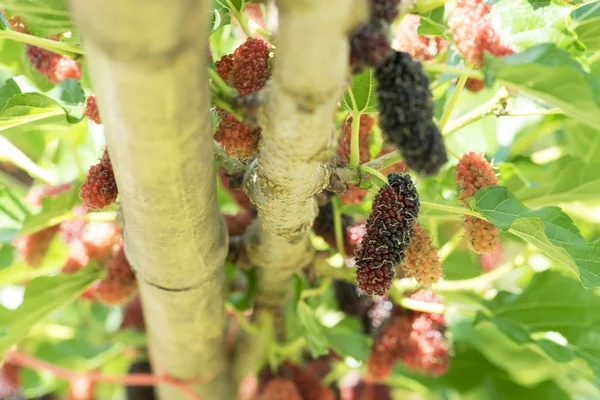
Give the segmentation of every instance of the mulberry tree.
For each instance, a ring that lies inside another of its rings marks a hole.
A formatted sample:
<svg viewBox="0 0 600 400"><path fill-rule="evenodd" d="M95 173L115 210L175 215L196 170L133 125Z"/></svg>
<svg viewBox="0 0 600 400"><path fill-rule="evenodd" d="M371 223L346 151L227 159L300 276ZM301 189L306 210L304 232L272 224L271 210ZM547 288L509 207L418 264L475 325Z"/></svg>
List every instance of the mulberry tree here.
<svg viewBox="0 0 600 400"><path fill-rule="evenodd" d="M600 147L600 1L452 0L215 0L209 1L9 0L0 9L0 369L0 399L255 400L380 400L404 398L600 398L599 376L600 230L598 223Z"/></svg>

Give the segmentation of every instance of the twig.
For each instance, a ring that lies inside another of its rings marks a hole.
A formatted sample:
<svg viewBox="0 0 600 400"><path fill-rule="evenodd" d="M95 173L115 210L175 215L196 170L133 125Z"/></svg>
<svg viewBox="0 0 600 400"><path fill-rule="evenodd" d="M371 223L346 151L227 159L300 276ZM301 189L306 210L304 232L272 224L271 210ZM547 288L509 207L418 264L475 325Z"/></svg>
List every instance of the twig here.
<svg viewBox="0 0 600 400"><path fill-rule="evenodd" d="M424 201L420 201L421 208L426 209L433 209L446 212L457 214L467 215L476 217L482 219L484 219L480 214L474 211L465 208L445 205Z"/></svg>
<svg viewBox="0 0 600 400"><path fill-rule="evenodd" d="M84 54L84 50L82 48L58 41L43 38L11 30L0 31L0 39L8 39L34 46L71 58L75 58Z"/></svg>
<svg viewBox="0 0 600 400"><path fill-rule="evenodd" d="M449 122L443 130L443 135L446 137L466 126L489 115L496 115L498 116L505 115L507 106L507 101L510 96L509 92L505 88L501 88L493 98L479 107L464 115L454 120Z"/></svg>
<svg viewBox="0 0 600 400"><path fill-rule="evenodd" d="M451 66L443 64L429 63L423 63L424 70L431 72L445 73L452 74L460 76L465 76L469 78L479 79L483 79L483 73L478 70L471 70L459 67Z"/></svg>
<svg viewBox="0 0 600 400"><path fill-rule="evenodd" d="M464 229L461 229L454 234L440 249L438 253L440 262L443 263L461 243L464 237Z"/></svg>
<svg viewBox="0 0 600 400"><path fill-rule="evenodd" d="M443 130L449 120L452 113L458 101L461 92L465 85L467 79L468 79L467 75L461 75L455 87L455 89L449 101L445 107L443 114L441 118L438 126L441 132Z"/></svg>
<svg viewBox="0 0 600 400"><path fill-rule="evenodd" d="M12 351L7 354L7 359L16 364L35 370L44 370L50 372L61 379L72 380L84 378L96 382L100 382L134 386L154 386L158 384L168 384L173 386L180 390L189 400L203 400L189 386L194 385L211 380L220 371L216 371L207 376L186 381L182 381L166 375L159 375L138 373L123 375L107 375L96 372L81 373L66 369L39 359L19 351Z"/></svg>

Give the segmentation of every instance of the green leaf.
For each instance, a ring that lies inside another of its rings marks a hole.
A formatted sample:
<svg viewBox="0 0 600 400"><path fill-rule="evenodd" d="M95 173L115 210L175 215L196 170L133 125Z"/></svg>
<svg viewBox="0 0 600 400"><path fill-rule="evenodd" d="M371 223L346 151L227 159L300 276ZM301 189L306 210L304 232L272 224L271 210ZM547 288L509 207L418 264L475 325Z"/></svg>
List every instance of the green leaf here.
<svg viewBox="0 0 600 400"><path fill-rule="evenodd" d="M324 331L324 329L311 307L303 301L299 301L297 307L298 317L301 324L305 331L305 337L309 351L310 351L313 357L317 357L328 353L328 344L327 337Z"/></svg>
<svg viewBox="0 0 600 400"><path fill-rule="evenodd" d="M528 205L533 207L537 207L560 203L564 203L580 201L596 200L600 198L600 176L598 176L598 170L600 170L600 164L586 164L582 161L578 159L570 157L563 157L552 164L539 179L540 180L534 183L538 186L530 188L525 187L515 192L515 196Z"/></svg>
<svg viewBox="0 0 600 400"><path fill-rule="evenodd" d="M93 282L102 276L103 270L96 266L88 266L73 274L61 274L50 277L42 277L32 280L27 287L22 304L15 310L0 308L0 326L5 327L4 332L0 333L0 352L4 352L11 346L19 342L26 337L30 330L34 325L48 316L51 312L64 306L75 299Z"/></svg>
<svg viewBox="0 0 600 400"><path fill-rule="evenodd" d="M344 358L349 357L365 363L369 356L371 348L371 342L368 336L348 324L344 323L345 320L343 320L331 328L324 330L326 336L334 351L340 356Z"/></svg>
<svg viewBox="0 0 600 400"><path fill-rule="evenodd" d="M579 231L570 218L558 207L547 207L531 210L523 205L507 188L500 186L494 186L480 189L475 196L476 204L475 208L480 212L483 217L500 229L510 232L520 237L538 248L547 255L565 266L587 286L600 286L600 247L592 243L586 243Z"/></svg>
<svg viewBox="0 0 600 400"><path fill-rule="evenodd" d="M76 123L82 120L84 116L85 106L85 97L83 89L80 82L73 79L69 78L62 81L53 89L47 93L48 97L52 98L62 106L66 113L68 123Z"/></svg>
<svg viewBox="0 0 600 400"><path fill-rule="evenodd" d="M502 291L488 304L489 316L485 319L495 324L503 333L517 344L537 346L538 350L560 363L571 361L575 356L583 357L596 374L600 374L600 346L595 339L600 333L600 317L597 312L600 302L600 298L591 291L582 289L578 282L555 271L548 270L535 275L530 283L521 294L517 295ZM558 338L549 340L559 334ZM550 332L551 334L540 334Z"/></svg>
<svg viewBox="0 0 600 400"><path fill-rule="evenodd" d="M571 27L578 36L580 41L584 43L588 51L600 51L600 1L594 1L583 5L573 10L571 14L572 22Z"/></svg>
<svg viewBox="0 0 600 400"><path fill-rule="evenodd" d="M449 38L446 32L447 30L446 26L444 22L444 7L442 6L434 9L426 13L420 14L420 24L418 27L417 31L419 35L430 35L442 37L446 39L450 39Z"/></svg>
<svg viewBox="0 0 600 400"><path fill-rule="evenodd" d="M21 17L29 32L36 36L47 37L66 32L74 32L75 28L70 19L70 15L65 0L38 0L34 1L26 0L10 0L2 3L3 8L12 16L17 15Z"/></svg>
<svg viewBox="0 0 600 400"><path fill-rule="evenodd" d="M370 113L377 112L377 106L378 102L376 92L376 84L373 69L370 69L360 74L352 77L352 84L344 96L342 104L348 111L352 112L354 109L354 104L356 104L356 111L363 113ZM353 97L354 103L352 100Z"/></svg>
<svg viewBox="0 0 600 400"><path fill-rule="evenodd" d="M493 26L504 39L514 47L515 51L520 52L541 43L554 43L558 48L576 50L576 35L568 29L571 7L560 0L503 0L495 3L491 8L491 18Z"/></svg>
<svg viewBox="0 0 600 400"><path fill-rule="evenodd" d="M244 0L215 0L217 5L223 8L228 10L232 10L235 12L242 12L246 6L246 4L250 1Z"/></svg>
<svg viewBox="0 0 600 400"><path fill-rule="evenodd" d="M486 81L496 79L511 88L539 98L554 106L559 108L568 115L593 128L600 129L600 79L584 70L567 52L558 48L553 44L540 44L520 53L501 58L487 57L485 67Z"/></svg>
<svg viewBox="0 0 600 400"><path fill-rule="evenodd" d="M56 196L49 197L42 199L42 207L40 212L26 217L23 223L21 234L29 234L58 224L73 217L71 211L73 207L80 203L79 194L79 183L76 181L68 191Z"/></svg>
<svg viewBox="0 0 600 400"><path fill-rule="evenodd" d="M565 125L565 138L567 142L567 148L570 154L580 158L587 163L600 163L600 131L594 129L575 121L568 121Z"/></svg>
<svg viewBox="0 0 600 400"><path fill-rule="evenodd" d="M24 221L26 217L30 215L30 211L20 198L13 193L9 188L0 186L0 243L8 244L12 242L18 235Z"/></svg>

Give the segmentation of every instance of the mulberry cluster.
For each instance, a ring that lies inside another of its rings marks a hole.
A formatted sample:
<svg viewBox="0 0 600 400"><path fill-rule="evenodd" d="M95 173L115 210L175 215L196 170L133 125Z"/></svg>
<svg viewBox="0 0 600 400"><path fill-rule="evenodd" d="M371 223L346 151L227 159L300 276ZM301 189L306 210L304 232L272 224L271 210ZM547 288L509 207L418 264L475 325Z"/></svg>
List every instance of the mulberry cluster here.
<svg viewBox="0 0 600 400"><path fill-rule="evenodd" d="M291 376L291 378L303 400L334 400L335 396L332 390L328 387L322 385L318 376L317 375L297 366L287 363L283 368L284 374Z"/></svg>
<svg viewBox="0 0 600 400"><path fill-rule="evenodd" d="M390 43L388 37L389 29L390 25L398 15L400 0L370 0L370 19L353 31L350 37L350 47L351 49L350 62L353 71L358 72L365 68L377 66L384 62L390 56L391 50Z"/></svg>
<svg viewBox="0 0 600 400"><path fill-rule="evenodd" d="M270 77L270 70L268 65L269 51L267 43L259 39L249 38L230 55L223 56L216 64L217 74L225 81L237 90L240 95L248 95L261 89ZM217 113L220 121L214 135L215 140L223 145L229 156L244 159L248 158L256 153L261 131L258 127L252 128L245 125L228 112L219 109Z"/></svg>
<svg viewBox="0 0 600 400"><path fill-rule="evenodd" d="M81 70L79 64L74 60L65 56L37 47L29 45L26 45L26 54L31 65L50 81L54 83L58 83L68 78L79 80L81 76Z"/></svg>
<svg viewBox="0 0 600 400"><path fill-rule="evenodd" d="M443 138L433 120L433 105L428 78L424 73L420 64L412 59L409 54L402 52L394 52L385 63L376 68L375 75L378 85L377 91L379 100L380 125L388 141L400 150L408 167L423 175L431 175L436 174L447 159Z"/></svg>
<svg viewBox="0 0 600 400"><path fill-rule="evenodd" d="M97 105L95 96L91 95L93 96L88 96L86 99L86 104L84 114L92 121L97 124L102 124L97 106Z"/></svg>
<svg viewBox="0 0 600 400"><path fill-rule="evenodd" d="M122 241L120 241L107 267L107 276L103 280L96 282L93 286L97 300L104 304L112 305L121 304L128 299L137 287L137 283L135 275L130 266L126 258Z"/></svg>
<svg viewBox="0 0 600 400"><path fill-rule="evenodd" d="M12 243L17 249L20 256L29 266L35 267L39 265L45 255L52 240L59 230L59 226L55 225L44 229L18 238ZM72 184L69 183L56 186L43 185L31 188L25 198L27 203L37 207L41 207L43 198L54 197L66 192L72 188Z"/></svg>
<svg viewBox="0 0 600 400"><path fill-rule="evenodd" d="M101 209L115 202L118 194L118 190L109 154L106 149L99 163L94 165L89 169L88 174L84 182L80 188L80 198L85 206L92 209Z"/></svg>
<svg viewBox="0 0 600 400"><path fill-rule="evenodd" d="M487 51L496 56L503 56L515 53L510 45L503 41L499 34L493 27L490 14L490 9L483 0L458 0L455 8L450 15L448 19L448 26L451 32L455 43L459 50L467 61L476 66L482 66L484 62L484 51Z"/></svg>
<svg viewBox="0 0 600 400"><path fill-rule="evenodd" d="M447 47L447 41L438 37L432 38L418 34L417 30L420 24L420 16L412 14L407 14L395 28L392 47L396 50L408 53L413 59L423 61L431 60Z"/></svg>
<svg viewBox="0 0 600 400"><path fill-rule="evenodd" d="M391 372L394 362L399 361L408 367L421 373L433 376L439 376L446 372L449 362L449 347L446 337L446 324L444 316L440 314L426 313L403 309L398 309L373 343L372 351L368 361L369 371L374 378L381 379L387 377ZM441 302L431 292L419 291L410 296L413 300L431 303L437 303Z"/></svg>
<svg viewBox="0 0 600 400"><path fill-rule="evenodd" d="M497 178L489 162L481 155L473 152L463 155L455 170L455 179L459 188L459 198L466 207L468 205L465 199L472 197L476 194L478 190L484 187L493 186L498 184ZM468 245L474 252L482 254L492 253L499 241L498 237L499 231L495 226L485 220L470 216L466 216L464 225L465 229L465 237Z"/></svg>
<svg viewBox="0 0 600 400"><path fill-rule="evenodd" d="M383 295L391 285L396 266L402 262L405 256L405 252L410 242L413 222L417 219L419 210L419 202L417 192L409 175L402 175L390 174L388 178L389 184L384 185L374 199L372 207L372 212L367 222L366 231L360 247L356 253L356 274L359 287L369 295Z"/></svg>
<svg viewBox="0 0 600 400"><path fill-rule="evenodd" d="M438 282L442 275L442 269L437 250L433 245L428 233L421 228L420 224L415 223L413 227L413 232L411 241L406 251L406 257L404 261L400 266L402 274L409 278L413 278L424 287L428 287Z"/></svg>

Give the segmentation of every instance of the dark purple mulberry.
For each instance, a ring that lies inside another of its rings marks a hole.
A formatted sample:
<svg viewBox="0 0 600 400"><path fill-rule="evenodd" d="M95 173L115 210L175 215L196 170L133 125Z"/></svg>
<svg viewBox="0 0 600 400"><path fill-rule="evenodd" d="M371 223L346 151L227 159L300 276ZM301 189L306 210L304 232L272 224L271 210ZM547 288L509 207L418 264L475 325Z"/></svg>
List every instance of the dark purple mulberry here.
<svg viewBox="0 0 600 400"><path fill-rule="evenodd" d="M387 23L377 20L372 20L369 23L362 25L353 31L350 40L351 53L350 58L350 63L352 70L356 73L373 66L377 66L383 63L390 55L392 51L390 42L388 37L389 27Z"/></svg>
<svg viewBox="0 0 600 400"><path fill-rule="evenodd" d="M376 68L375 75L378 85L377 92L379 100L380 126L388 141L400 150L408 167L423 175L432 175L437 174L442 165L446 163L447 157L443 138L438 128L433 122L433 106L432 95L429 89L429 81L422 68L420 63L413 60L408 53L396 51L383 64Z"/></svg>
<svg viewBox="0 0 600 400"><path fill-rule="evenodd" d="M391 24L394 20L398 17L399 11L400 0L370 0L371 18L384 21Z"/></svg>
<svg viewBox="0 0 600 400"><path fill-rule="evenodd" d="M418 215L420 205L417 192L409 175L399 174L389 174L388 179L389 183L383 186L373 201L372 212L367 223L366 232L359 249L356 253L356 274L359 287L369 295L383 295L389 288L395 273L395 269L404 259L406 249L410 242L413 230L412 226Z"/></svg>

